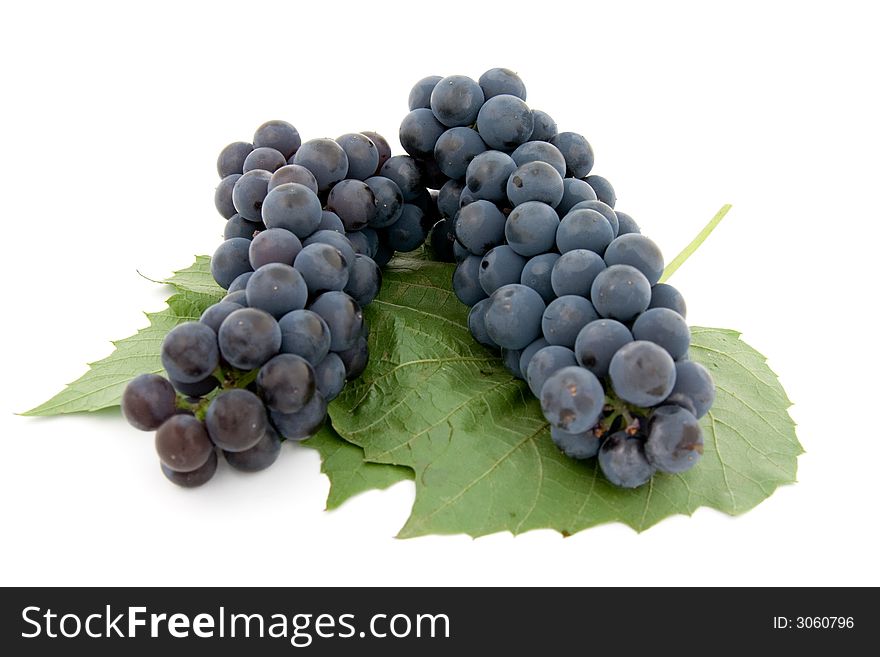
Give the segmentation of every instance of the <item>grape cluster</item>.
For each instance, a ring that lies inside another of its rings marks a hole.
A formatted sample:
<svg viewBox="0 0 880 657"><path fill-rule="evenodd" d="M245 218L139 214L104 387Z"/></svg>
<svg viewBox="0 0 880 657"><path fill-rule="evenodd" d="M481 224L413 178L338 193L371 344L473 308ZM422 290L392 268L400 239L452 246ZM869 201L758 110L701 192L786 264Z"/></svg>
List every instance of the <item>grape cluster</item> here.
<svg viewBox="0 0 880 657"><path fill-rule="evenodd" d="M164 475L178 485L190 487L208 482L218 467L218 450L233 468L250 472L265 469L276 460L283 440L304 440L318 431L325 421L328 405L342 390L346 382L361 375L368 363L368 328L361 311L379 293L381 268L397 250L410 251L420 247L436 217L436 203L422 183L422 171L391 155L387 143L378 133L349 133L336 140L318 139L302 143L298 131L286 121L269 121L258 128L251 143L235 142L223 148L216 165L222 179L215 193L215 206L227 220L224 240L211 259L211 275L228 294L204 311L198 322L183 323L167 333L160 352L167 379L151 373L132 379L123 394L122 409L130 423L141 430L156 431L156 447Z"/></svg>
<svg viewBox="0 0 880 657"><path fill-rule="evenodd" d="M707 368L688 360L690 337L683 296L670 285L659 283L664 267L663 255L628 214L615 210L616 194L608 179L592 173L594 154L589 142L580 134L560 131L548 113L528 108L523 80L507 69L491 69L476 81L464 75L425 77L414 86L409 97L410 110L400 126L400 141L406 151L427 169L437 169L446 178L438 192L439 221L432 233L434 252L457 264L452 281L456 296L469 307L468 326L476 341L500 352L507 369L527 382L551 427L551 439L567 455L578 460L596 456L608 481L629 489L646 483L656 471L679 473L691 468L702 455L703 437L698 420L709 410L716 391Z"/></svg>

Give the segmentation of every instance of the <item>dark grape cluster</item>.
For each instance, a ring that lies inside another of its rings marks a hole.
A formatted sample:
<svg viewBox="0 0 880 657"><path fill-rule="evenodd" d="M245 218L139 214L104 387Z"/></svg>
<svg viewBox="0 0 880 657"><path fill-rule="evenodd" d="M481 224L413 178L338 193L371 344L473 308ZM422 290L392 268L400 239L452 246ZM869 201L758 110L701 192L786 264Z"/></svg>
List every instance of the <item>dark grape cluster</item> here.
<svg viewBox="0 0 880 657"><path fill-rule="evenodd" d="M471 309L467 323L476 341L500 352L504 363L539 398L555 444L567 455L580 460L596 456L608 481L630 489L646 483L656 471L680 473L694 466L702 454L703 438L698 420L709 410L716 391L707 368L688 360L690 337L683 296L670 285L659 283L664 267L663 255L629 215L615 209L617 195L607 178L593 174L594 154L588 140L575 132L560 132L550 115L527 106L525 84L508 69L491 69L476 80L461 75L425 77L414 86L409 97L409 110L400 127L400 141L406 151L426 170L440 172L429 184L439 184L438 209L442 219L432 230L432 246L437 256L458 263L452 280L456 296Z"/></svg>
<svg viewBox="0 0 880 657"><path fill-rule="evenodd" d="M392 157L387 142L377 133L349 133L335 140L317 139L302 143L298 131L286 121L269 121L258 128L252 142L234 142L223 149L216 164L221 180L215 193L215 206L226 219L225 239L211 258L211 273L227 296L204 311L199 321L179 325L169 332L162 345L162 363L168 378L153 374L138 376L126 388L121 406L130 423L141 430L156 431L156 447L164 474L177 485L198 486L214 476L220 451L232 468L252 472L266 468L276 460L283 440L304 440L318 431L325 421L328 405L342 390L346 382L361 375L368 363L367 327L361 310L377 296L382 280L381 268L396 251L411 251L421 246L436 215L436 203L423 184L422 169L408 158Z"/></svg>

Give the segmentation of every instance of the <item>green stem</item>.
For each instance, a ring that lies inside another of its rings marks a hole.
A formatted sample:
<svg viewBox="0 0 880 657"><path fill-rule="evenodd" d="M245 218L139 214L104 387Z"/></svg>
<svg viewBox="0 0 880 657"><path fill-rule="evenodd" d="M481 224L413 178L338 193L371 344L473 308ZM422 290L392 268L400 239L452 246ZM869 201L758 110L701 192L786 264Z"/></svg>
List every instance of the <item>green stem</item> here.
<svg viewBox="0 0 880 657"><path fill-rule="evenodd" d="M732 207L730 204L725 204L699 233L665 268L659 282L666 282L677 270L703 243L718 225Z"/></svg>

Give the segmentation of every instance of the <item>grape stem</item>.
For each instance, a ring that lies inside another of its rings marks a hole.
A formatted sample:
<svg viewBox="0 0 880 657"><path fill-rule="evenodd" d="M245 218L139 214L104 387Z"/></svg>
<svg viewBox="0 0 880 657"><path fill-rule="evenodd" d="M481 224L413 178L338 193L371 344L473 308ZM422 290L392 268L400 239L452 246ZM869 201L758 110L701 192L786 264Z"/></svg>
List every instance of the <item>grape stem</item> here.
<svg viewBox="0 0 880 657"><path fill-rule="evenodd" d="M193 413L197 419L203 421L209 405L212 399L224 391L239 388L244 389L255 381L259 372L259 368L249 371L236 370L232 368L226 369L220 366L211 374L221 382L220 387L207 395L193 402L187 396L177 393L177 407Z"/></svg>
<svg viewBox="0 0 880 657"><path fill-rule="evenodd" d="M601 421L598 426L600 435L605 435L614 427L618 420L622 420L622 429L626 431L629 435L634 435L642 428L639 417L648 417L650 413L650 409L633 406L613 395L606 395L605 402L605 410L608 414Z"/></svg>
<svg viewBox="0 0 880 657"><path fill-rule="evenodd" d="M690 258L714 230L732 207L730 204L725 204L697 235L665 268L659 281L661 283L666 282L678 269L683 264Z"/></svg>

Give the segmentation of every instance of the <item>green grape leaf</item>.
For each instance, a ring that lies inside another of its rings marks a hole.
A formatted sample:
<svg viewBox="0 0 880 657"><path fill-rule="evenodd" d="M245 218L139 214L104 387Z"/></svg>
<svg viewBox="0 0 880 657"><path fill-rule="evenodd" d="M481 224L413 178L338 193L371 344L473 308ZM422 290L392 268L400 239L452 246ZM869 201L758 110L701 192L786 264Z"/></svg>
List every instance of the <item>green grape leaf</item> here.
<svg viewBox="0 0 880 657"><path fill-rule="evenodd" d="M329 410L335 428L344 439L363 448L367 461L410 467L415 471L416 498L411 515L398 536L465 533L473 537L506 530L516 534L532 529L551 528L567 535L601 523L619 521L641 531L674 514L690 514L703 505L731 514L746 512L768 497L780 485L794 482L800 446L787 410L791 404L763 356L740 340L736 331L693 327L692 358L708 366L718 385L717 401L703 421L706 444L703 460L684 475L660 475L638 490L622 490L609 484L598 470L596 460L577 463L555 449L539 406L524 384L507 373L496 356L478 345L467 332L466 309L450 292L451 265L398 257L387 271L381 294L365 312L371 327L370 365L360 380L350 383Z"/></svg>
<svg viewBox="0 0 880 657"><path fill-rule="evenodd" d="M150 324L132 336L113 342L115 350L110 356L89 365L89 370L77 380L69 384L59 393L44 403L24 413L29 416L47 416L80 412L90 412L118 405L125 385L135 376L144 373L161 373L160 350L162 341L169 330L180 323L197 320L206 307L220 299L226 293L214 283L210 275L208 258L201 255L191 267L174 273L172 277L162 282L171 285L176 291L166 302L168 307L156 313L146 313Z"/></svg>
<svg viewBox="0 0 880 657"><path fill-rule="evenodd" d="M317 450L322 460L321 470L328 476L331 485L326 504L327 510L335 509L347 500L362 492L377 489L383 489L401 481L412 480L414 475L411 468L399 466L375 463L365 461L363 449L342 439L328 422L320 432L301 444Z"/></svg>
<svg viewBox="0 0 880 657"><path fill-rule="evenodd" d="M218 287L210 273L210 257L198 255L193 265L177 272L169 279L157 282L170 285L176 291L167 301L167 309L146 315L151 324L132 336L114 343L116 350L107 358L91 364L89 371L53 398L23 415L46 416L78 412L89 412L119 405L124 387L131 378L142 373L161 373L160 348L163 338L170 329L183 322L197 320L205 309L223 296L226 292ZM304 443L319 452L323 462L322 470L329 476L331 487L327 502L327 509L336 508L346 500L366 490L386 488L395 483L414 478L411 468L365 462L363 449L340 438L328 423L320 433Z"/></svg>

